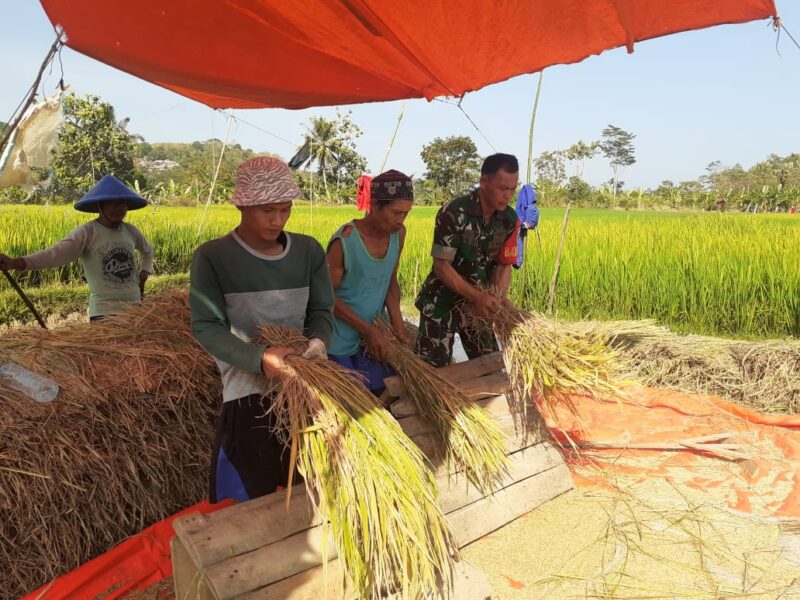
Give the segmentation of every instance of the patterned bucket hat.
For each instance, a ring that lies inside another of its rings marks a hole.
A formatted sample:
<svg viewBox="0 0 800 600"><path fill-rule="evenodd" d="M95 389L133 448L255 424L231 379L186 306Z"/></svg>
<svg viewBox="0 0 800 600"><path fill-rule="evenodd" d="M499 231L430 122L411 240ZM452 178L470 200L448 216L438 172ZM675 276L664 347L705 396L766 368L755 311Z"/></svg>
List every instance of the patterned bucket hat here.
<svg viewBox="0 0 800 600"><path fill-rule="evenodd" d="M234 192L230 200L236 206L242 207L289 202L302 197L302 193L296 183L289 167L280 159L269 157L256 157L246 161L238 167L236 175Z"/></svg>

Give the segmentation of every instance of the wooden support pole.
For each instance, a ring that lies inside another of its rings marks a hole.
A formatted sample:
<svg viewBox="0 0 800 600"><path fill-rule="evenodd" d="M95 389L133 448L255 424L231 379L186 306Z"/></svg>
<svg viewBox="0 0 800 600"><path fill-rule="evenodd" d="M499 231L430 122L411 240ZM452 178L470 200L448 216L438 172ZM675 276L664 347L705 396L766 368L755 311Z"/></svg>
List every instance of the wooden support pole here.
<svg viewBox="0 0 800 600"><path fill-rule="evenodd" d="M567 227L571 206L571 202L567 205L562 225L561 234L558 248L555 260L553 273L550 284L549 290L547 310L547 314L552 314L553 307L555 299L556 288L559 274L563 248L565 240Z"/></svg>

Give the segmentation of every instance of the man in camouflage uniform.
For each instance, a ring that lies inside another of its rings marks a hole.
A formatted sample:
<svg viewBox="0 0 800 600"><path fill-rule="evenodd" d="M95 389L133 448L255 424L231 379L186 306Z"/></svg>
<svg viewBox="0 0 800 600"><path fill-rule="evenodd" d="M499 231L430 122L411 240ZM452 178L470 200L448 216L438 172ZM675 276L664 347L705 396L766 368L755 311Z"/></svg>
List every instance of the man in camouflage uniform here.
<svg viewBox="0 0 800 600"><path fill-rule="evenodd" d="M494 154L485 160L482 167L479 188L467 195L445 204L437 214L432 248L433 266L417 297L416 306L420 311L419 334L415 350L423 360L438 368L451 362L454 333L458 333L468 357L472 359L498 350L497 340L488 328L478 331L465 327L463 309L467 303L476 316L487 318L503 308L498 298L482 290L494 285L502 298L506 295L511 279L511 266L516 260L519 223L515 210L508 206L517 188L519 167L516 157L506 154Z"/></svg>

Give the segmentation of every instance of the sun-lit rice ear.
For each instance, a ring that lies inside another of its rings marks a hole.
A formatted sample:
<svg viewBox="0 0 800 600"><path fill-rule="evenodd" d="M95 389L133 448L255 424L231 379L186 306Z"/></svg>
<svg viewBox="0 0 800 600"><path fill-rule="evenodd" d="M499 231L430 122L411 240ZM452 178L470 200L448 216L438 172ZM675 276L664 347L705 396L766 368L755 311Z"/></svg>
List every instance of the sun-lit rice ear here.
<svg viewBox="0 0 800 600"><path fill-rule="evenodd" d="M487 411L468 398L453 384L437 373L435 369L417 357L409 347L396 340L388 348L387 361L402 379L409 396L416 407L421 418L432 425L441 445L445 450L445 457L448 462L464 471L471 482L485 494L491 493L507 471L508 461L505 450L505 438ZM391 332L391 328L385 321L378 319L375 324L385 331Z"/></svg>
<svg viewBox="0 0 800 600"><path fill-rule="evenodd" d="M509 381L508 397L515 413L522 416L518 421L521 428L528 422L527 411L535 405L547 416L561 405L580 417L570 396L583 395L598 397L612 396L621 392L623 363L618 352L610 347L606 336L565 330L539 314L518 309L506 302L503 308L491 317L491 325L501 345L503 358ZM487 322L466 311L467 319L474 326L482 326Z"/></svg>

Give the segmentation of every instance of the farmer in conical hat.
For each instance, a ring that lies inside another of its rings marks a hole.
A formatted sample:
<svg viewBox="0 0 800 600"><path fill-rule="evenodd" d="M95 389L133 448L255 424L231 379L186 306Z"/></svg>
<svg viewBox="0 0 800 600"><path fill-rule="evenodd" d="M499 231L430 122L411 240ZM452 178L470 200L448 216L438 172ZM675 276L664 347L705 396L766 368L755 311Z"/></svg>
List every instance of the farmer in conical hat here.
<svg viewBox="0 0 800 600"><path fill-rule="evenodd" d="M75 229L65 238L51 247L23 257L13 258L0 254L0 269L35 270L63 266L77 259L81 260L90 292L88 313L92 321L123 311L128 306L139 302L143 299L145 282L153 270L153 248L139 229L124 221L128 211L140 209L147 205L147 201L141 197L112 175L106 175L85 195L73 206L78 211L98 214L97 218ZM137 270L135 255L137 249L140 254L140 264Z"/></svg>
<svg viewBox="0 0 800 600"><path fill-rule="evenodd" d="M384 388L383 379L395 373L385 364L387 346L393 337L407 343L400 307L400 290L397 280L397 268L406 233L403 223L413 205L413 184L411 178L395 170L389 170L371 180L371 210L364 218L351 221L340 228L334 235L328 245L327 260L336 297L333 341L329 349L329 358L362 374L369 389L378 396ZM385 318L391 325L394 335L376 327L373 320L377 317Z"/></svg>
<svg viewBox="0 0 800 600"><path fill-rule="evenodd" d="M333 326L333 293L322 247L313 237L289 232L284 229L294 202L301 194L287 165L277 158L257 157L244 162L238 169L231 201L241 212L240 225L225 236L201 245L195 252L191 267L190 301L192 334L215 359L222 377L223 400L212 457L209 498L213 503L228 498L243 501L274 492L278 486L286 486L289 472L289 455L275 431L275 418L262 394L265 386L264 376L273 377L286 367L285 358L294 350L255 343L259 324L270 323L293 327L303 332L311 340L304 356L325 357Z"/></svg>

